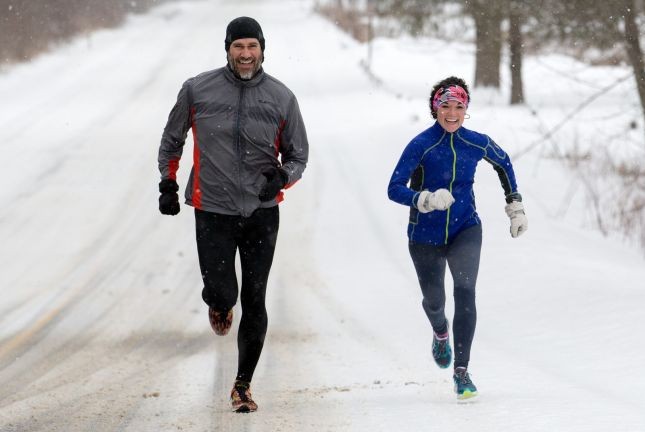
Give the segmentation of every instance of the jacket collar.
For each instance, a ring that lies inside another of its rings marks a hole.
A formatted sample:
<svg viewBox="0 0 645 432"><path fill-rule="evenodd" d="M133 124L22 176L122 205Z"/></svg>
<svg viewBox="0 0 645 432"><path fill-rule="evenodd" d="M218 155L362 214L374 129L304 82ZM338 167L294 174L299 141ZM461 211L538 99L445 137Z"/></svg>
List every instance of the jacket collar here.
<svg viewBox="0 0 645 432"><path fill-rule="evenodd" d="M225 71L224 74L229 81L238 87L253 87L259 85L264 79L266 77L262 66L254 77L249 80L243 80L237 77L229 65L224 66Z"/></svg>

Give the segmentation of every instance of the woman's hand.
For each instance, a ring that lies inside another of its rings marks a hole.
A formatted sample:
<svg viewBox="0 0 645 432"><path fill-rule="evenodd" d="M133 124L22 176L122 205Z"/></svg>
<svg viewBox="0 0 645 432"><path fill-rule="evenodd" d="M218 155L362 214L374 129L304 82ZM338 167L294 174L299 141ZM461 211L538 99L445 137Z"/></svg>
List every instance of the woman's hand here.
<svg viewBox="0 0 645 432"><path fill-rule="evenodd" d="M436 210L447 210L455 201L455 200L451 193L446 189L441 188L435 191L436 192L424 191L420 192L417 202L417 209L422 213L427 213Z"/></svg>
<svg viewBox="0 0 645 432"><path fill-rule="evenodd" d="M528 221L524 209L522 202L518 201L513 201L506 205L505 208L506 213L509 217L511 222L510 231L512 237L515 238L519 236L525 232L528 228Z"/></svg>

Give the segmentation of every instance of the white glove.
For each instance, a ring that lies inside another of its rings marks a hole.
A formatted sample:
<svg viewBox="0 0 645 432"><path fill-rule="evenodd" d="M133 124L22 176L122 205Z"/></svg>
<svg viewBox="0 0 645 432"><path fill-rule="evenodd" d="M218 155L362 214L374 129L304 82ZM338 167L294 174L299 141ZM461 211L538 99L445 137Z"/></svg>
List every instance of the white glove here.
<svg viewBox="0 0 645 432"><path fill-rule="evenodd" d="M519 201L513 201L506 205L505 208L506 213L510 219L511 224L510 229L511 236L515 238L519 236L525 232L528 228L528 221L524 211L523 203Z"/></svg>
<svg viewBox="0 0 645 432"><path fill-rule="evenodd" d="M422 213L427 213L436 210L446 210L456 201L449 191L445 189L439 189L434 192L424 191L420 192L417 201L417 209Z"/></svg>

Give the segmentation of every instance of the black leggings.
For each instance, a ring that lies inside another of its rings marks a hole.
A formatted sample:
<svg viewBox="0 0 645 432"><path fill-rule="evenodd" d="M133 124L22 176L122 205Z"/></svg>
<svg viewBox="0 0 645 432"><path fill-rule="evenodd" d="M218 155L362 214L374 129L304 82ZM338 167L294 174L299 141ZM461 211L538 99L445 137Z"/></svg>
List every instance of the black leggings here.
<svg viewBox="0 0 645 432"><path fill-rule="evenodd" d="M453 329L455 353L454 367L467 367L470 359L470 352L475 330L477 317L475 298L475 289L479 266L482 237L481 225L476 225L466 229L457 235L448 245L438 246L409 242L409 250L417 273L423 296L422 305L434 331L438 333L446 332L448 323L444 311L446 298L444 282L446 263L448 263L454 282L454 296L455 310L453 322Z"/></svg>
<svg viewBox="0 0 645 432"><path fill-rule="evenodd" d="M236 250L239 250L241 266L241 302L242 312L237 340L239 353L237 379L250 382L262 351L268 323L265 301L266 288L275 248L279 225L279 213L278 206L267 208L260 208L247 218L240 216L218 214L195 209L197 248L204 287L201 295L205 303L217 311L228 311L237 303L238 287L235 265Z"/></svg>

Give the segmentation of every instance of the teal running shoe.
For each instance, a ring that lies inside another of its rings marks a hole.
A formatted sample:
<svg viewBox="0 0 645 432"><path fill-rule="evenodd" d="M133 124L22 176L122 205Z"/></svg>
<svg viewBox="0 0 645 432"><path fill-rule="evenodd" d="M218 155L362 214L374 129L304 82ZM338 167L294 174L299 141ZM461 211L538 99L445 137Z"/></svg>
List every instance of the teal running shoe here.
<svg viewBox="0 0 645 432"><path fill-rule="evenodd" d="M449 337L446 333L445 337L439 338L436 333L433 333L432 352L433 357L435 362L440 368L444 369L449 367L451 363L452 357L452 351L449 340Z"/></svg>
<svg viewBox="0 0 645 432"><path fill-rule="evenodd" d="M465 367L457 367L454 372L453 379L455 384L454 389L458 400L464 400L472 398L477 396L477 389L470 377L470 376Z"/></svg>

